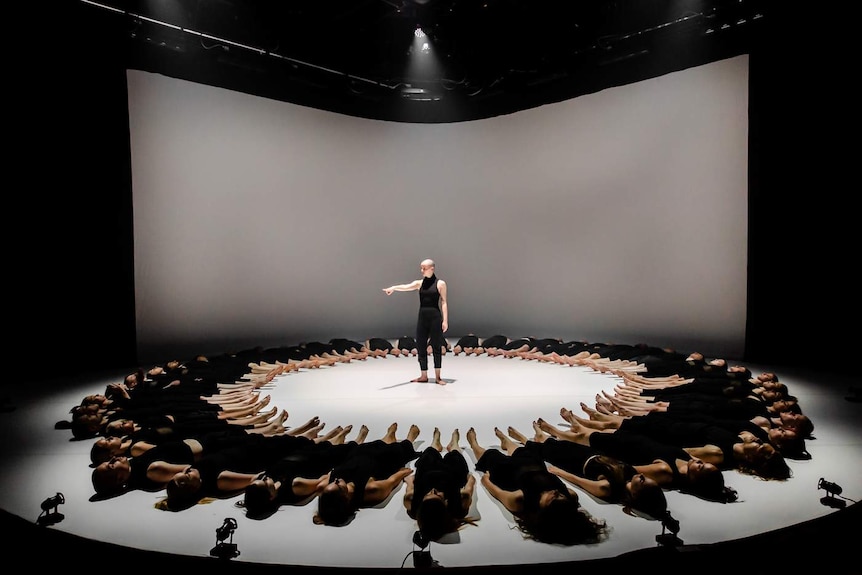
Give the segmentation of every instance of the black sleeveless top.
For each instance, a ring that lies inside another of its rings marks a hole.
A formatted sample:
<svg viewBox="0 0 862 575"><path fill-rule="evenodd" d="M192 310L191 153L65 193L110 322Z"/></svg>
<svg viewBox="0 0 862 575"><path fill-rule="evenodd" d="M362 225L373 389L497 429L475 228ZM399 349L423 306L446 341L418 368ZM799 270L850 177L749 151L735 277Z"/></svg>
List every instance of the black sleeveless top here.
<svg viewBox="0 0 862 575"><path fill-rule="evenodd" d="M430 308L439 309L439 300L440 296L437 285L438 278L437 280L436 274L432 274L432 276L428 278L423 278L422 284L419 290L420 308Z"/></svg>

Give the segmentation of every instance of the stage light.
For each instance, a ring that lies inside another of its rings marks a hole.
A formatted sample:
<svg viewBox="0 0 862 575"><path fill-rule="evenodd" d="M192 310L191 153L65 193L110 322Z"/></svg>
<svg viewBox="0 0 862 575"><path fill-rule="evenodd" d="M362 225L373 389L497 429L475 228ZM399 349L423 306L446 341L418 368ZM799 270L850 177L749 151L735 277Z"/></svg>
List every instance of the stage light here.
<svg viewBox="0 0 862 575"><path fill-rule="evenodd" d="M666 511L664 516L661 519L662 529L662 533L656 536L656 542L663 546L674 547L683 545L683 542L677 535L680 529L679 521L672 517L669 511Z"/></svg>
<svg viewBox="0 0 862 575"><path fill-rule="evenodd" d="M50 525L58 523L64 519L64 515L58 512L58 506L65 503L65 499L62 493L58 492L53 496L45 499L41 504L41 512L37 520L37 524L42 525Z"/></svg>
<svg viewBox="0 0 862 575"><path fill-rule="evenodd" d="M837 484L826 480L824 478L820 478L818 482L818 489L822 489L826 491L831 495L839 495L843 492L843 488Z"/></svg>
<svg viewBox="0 0 862 575"><path fill-rule="evenodd" d="M416 530L413 535L413 544L420 549L418 550L412 550L408 555L413 557L414 568L422 568L441 567L431 556L431 552L424 549L430 545L430 540L426 539L420 531ZM407 557L403 560L406 562ZM404 566L402 562L402 567Z"/></svg>
<svg viewBox="0 0 862 575"><path fill-rule="evenodd" d="M64 497L62 493L58 492L53 496L46 499L41 503L41 508L43 512L49 512L53 509L55 513L59 505L65 503Z"/></svg>
<svg viewBox="0 0 862 575"><path fill-rule="evenodd" d="M236 544L233 543L233 536L237 526L236 520L232 518L225 518L223 524L216 529L216 545L210 551L210 555L216 557L223 559L232 559L240 554Z"/></svg>
<svg viewBox="0 0 862 575"><path fill-rule="evenodd" d="M846 505L846 501L835 496L839 495L843 492L843 488L839 485L833 482L828 481L821 477L818 482L817 486L818 490L822 489L826 491L828 494L820 499L821 503L824 505L835 508L844 508Z"/></svg>

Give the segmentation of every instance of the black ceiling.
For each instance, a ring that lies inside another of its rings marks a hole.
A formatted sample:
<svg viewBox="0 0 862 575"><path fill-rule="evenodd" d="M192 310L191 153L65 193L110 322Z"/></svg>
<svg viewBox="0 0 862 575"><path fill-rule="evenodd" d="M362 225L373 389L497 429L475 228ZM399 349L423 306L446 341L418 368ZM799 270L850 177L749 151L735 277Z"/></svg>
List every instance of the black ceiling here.
<svg viewBox="0 0 862 575"><path fill-rule="evenodd" d="M483 118L554 102L745 53L762 38L771 17L767 0L185 0L80 0L80 16L92 25L110 28L120 40L126 66L275 99L363 117L410 122L444 122ZM417 26L424 30L439 67L418 74L407 67L411 58L429 57L412 47Z"/></svg>

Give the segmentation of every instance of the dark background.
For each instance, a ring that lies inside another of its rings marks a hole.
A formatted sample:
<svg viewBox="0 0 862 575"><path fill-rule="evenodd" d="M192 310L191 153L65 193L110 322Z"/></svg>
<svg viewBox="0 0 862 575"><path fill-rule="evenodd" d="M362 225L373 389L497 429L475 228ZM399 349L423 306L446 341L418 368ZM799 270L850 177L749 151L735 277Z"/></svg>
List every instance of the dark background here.
<svg viewBox="0 0 862 575"><path fill-rule="evenodd" d="M7 315L11 317L12 360L26 369L25 381L33 382L137 365L135 331L131 173L125 69L141 66L142 54L130 44L126 27L109 24L78 3L70 3L25 16L15 34L26 36L16 48L19 53L7 74L11 92L9 124L13 125L10 170L19 176L7 182L7 235L12 258L6 277L12 294ZM855 217L847 166L852 165L844 132L849 125L843 76L832 74L837 62L834 56L825 65L810 41L799 41L809 15L788 7L772 9L756 35L729 51L750 53L749 232L748 309L745 354L741 361L849 374L855 357L855 321L858 317L854 269L858 262ZM516 101L529 105L541 98L552 101L566 94L550 90L516 99L512 94L465 110L475 117L505 113ZM372 106L354 109L357 115L384 115L386 102L377 101ZM182 76L174 61L150 61L149 66ZM607 84L621 83L622 70L608 71ZM590 87L600 89L602 71L592 71ZM326 98L320 107L334 110L342 105ZM425 112L415 122L437 121ZM415 121L405 115L396 121Z"/></svg>

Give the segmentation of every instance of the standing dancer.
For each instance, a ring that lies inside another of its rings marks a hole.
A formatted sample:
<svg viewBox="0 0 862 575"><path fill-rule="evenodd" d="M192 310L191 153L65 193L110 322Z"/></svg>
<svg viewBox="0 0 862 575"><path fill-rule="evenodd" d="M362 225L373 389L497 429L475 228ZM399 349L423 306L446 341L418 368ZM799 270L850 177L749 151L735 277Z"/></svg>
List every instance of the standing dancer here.
<svg viewBox="0 0 862 575"><path fill-rule="evenodd" d="M436 384L443 385L447 383L441 378L442 357L444 345L443 335L448 329L448 316L447 285L444 280L439 280L435 274L435 262L430 259L425 259L420 264L420 268L423 278L406 284L394 285L382 290L389 296L395 291L419 291L420 306L418 316L416 334L416 344L421 375L411 382L428 382L428 351L429 345L433 356L436 380Z"/></svg>

